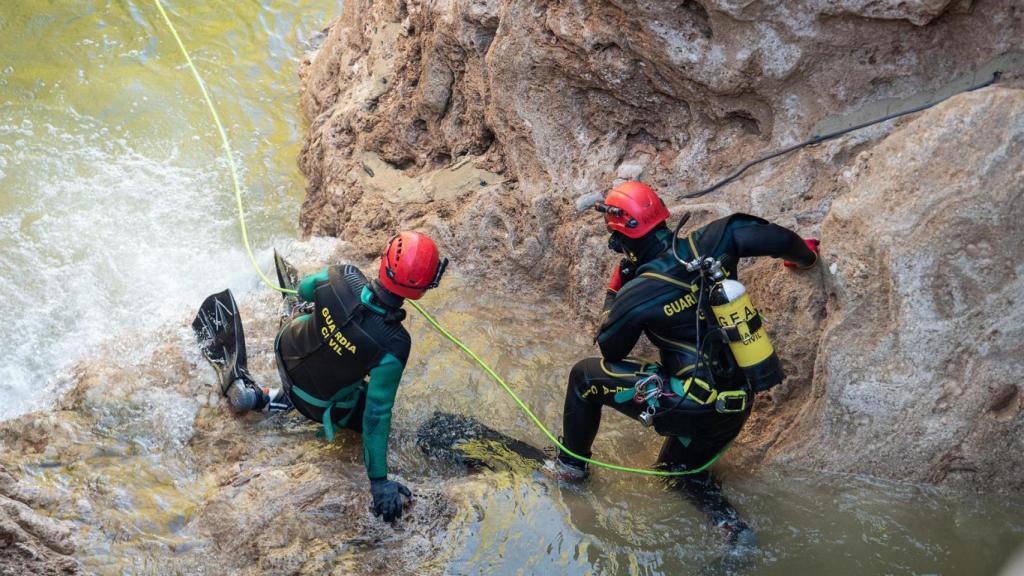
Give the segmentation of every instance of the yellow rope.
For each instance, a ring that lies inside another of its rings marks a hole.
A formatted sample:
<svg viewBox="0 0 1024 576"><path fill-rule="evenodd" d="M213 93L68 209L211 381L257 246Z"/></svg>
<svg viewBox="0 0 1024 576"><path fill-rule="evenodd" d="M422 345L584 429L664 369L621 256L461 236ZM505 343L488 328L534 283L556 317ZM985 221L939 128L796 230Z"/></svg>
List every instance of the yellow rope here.
<svg viewBox="0 0 1024 576"><path fill-rule="evenodd" d="M230 168L230 172L233 183L241 233L244 245L251 263L264 283L271 288L283 293L297 294L296 290L289 289L278 286L265 275L257 263L249 242L242 200L241 186L234 159L234 155L219 115L214 105L203 80L181 38L164 8L160 0L153 0L174 38L198 86L201 91L213 120L218 130L226 157Z"/></svg>
<svg viewBox="0 0 1024 576"><path fill-rule="evenodd" d="M443 327L425 310L416 301L406 300L409 304L421 314L433 328L458 347L480 366L496 383L500 385L519 407L548 438L552 442L564 453L578 460L603 468L624 472L653 476L680 476L698 474L714 464L726 450L728 446L701 467L693 470L672 472L668 471L633 468L604 462L579 455L566 448L550 431L512 389L503 378L467 346ZM273 283L260 269L250 246L245 222L241 188L231 147L225 130L203 80L181 38L165 10L160 0L153 0L156 5L173 36L194 78L200 89L220 135L224 151L228 161L233 182L242 238L251 263L263 282L270 288L283 293L297 294L296 290L280 287Z"/></svg>

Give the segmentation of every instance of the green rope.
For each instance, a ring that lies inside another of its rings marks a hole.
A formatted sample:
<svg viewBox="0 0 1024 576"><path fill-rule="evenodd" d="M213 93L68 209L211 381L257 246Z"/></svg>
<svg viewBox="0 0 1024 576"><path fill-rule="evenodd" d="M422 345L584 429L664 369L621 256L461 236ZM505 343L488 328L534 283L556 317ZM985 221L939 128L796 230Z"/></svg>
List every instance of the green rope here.
<svg viewBox="0 0 1024 576"><path fill-rule="evenodd" d="M500 385L519 407L546 436L552 442L564 453L578 460L603 468L642 475L666 477L692 475L701 473L715 463L728 449L728 445L704 465L694 470L682 471L668 471L633 468L604 462L579 455L565 447L558 439L539 419L506 382L506 381L475 353L456 337L450 333L416 302L407 300L410 305L422 315L433 328L458 347L480 366L496 383ZM237 173L232 150L223 125L202 78L181 38L165 10L160 0L153 0L176 41L201 92L220 135L222 146L228 161L232 178L243 243L252 265L264 283L272 289L283 293L296 294L296 290L289 289L278 286L265 275L257 263L249 242L243 207L241 186Z"/></svg>
<svg viewBox="0 0 1024 576"><path fill-rule="evenodd" d="M228 162L233 183L241 233L244 245L251 263L263 282L270 288L283 293L297 294L296 290L284 288L276 285L265 275L256 261L249 241L243 207L241 187L231 147L219 115L207 90L205 83L193 62L181 38L163 6L160 0L153 0L171 32L203 96L213 120L218 130L224 152Z"/></svg>
<svg viewBox="0 0 1024 576"><path fill-rule="evenodd" d="M667 471L633 468L604 462L579 455L565 447L558 439L541 421L500 375L499 375L472 350L438 323L430 314L414 301L406 301L422 315L433 328L458 347L482 368L494 381L500 385L519 407L545 435L552 442L563 452L573 458L603 468L630 473L654 476L678 476L698 474L713 465L728 449L728 445L710 460L697 469L684 471Z"/></svg>

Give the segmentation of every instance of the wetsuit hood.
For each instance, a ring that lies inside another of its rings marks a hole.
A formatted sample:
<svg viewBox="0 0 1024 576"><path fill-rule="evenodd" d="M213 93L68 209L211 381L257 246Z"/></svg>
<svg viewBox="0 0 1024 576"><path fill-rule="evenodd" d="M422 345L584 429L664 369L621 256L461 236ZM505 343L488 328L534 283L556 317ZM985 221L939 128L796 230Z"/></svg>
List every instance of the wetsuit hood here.
<svg viewBox="0 0 1024 576"><path fill-rule="evenodd" d="M613 232L609 242L609 247L614 251L623 253L636 265L641 265L654 259L671 249L671 231L663 222L648 233L638 238L630 238L618 232Z"/></svg>

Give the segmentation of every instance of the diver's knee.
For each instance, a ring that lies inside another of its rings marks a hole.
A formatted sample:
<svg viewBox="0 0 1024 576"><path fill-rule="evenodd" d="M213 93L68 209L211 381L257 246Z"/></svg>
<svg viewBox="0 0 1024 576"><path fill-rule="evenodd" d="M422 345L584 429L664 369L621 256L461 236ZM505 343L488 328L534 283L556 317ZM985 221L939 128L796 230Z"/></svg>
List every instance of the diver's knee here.
<svg viewBox="0 0 1024 576"><path fill-rule="evenodd" d="M592 359L588 358L580 361L575 364L570 371L568 380L567 391L567 397L579 400L584 400L582 394L590 385L589 365Z"/></svg>

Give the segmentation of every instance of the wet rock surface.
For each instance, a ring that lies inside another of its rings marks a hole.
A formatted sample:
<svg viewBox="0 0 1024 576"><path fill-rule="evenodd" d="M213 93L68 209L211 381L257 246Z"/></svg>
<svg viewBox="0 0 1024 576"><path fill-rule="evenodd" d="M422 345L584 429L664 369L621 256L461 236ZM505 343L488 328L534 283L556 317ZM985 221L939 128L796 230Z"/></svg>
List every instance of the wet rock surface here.
<svg viewBox="0 0 1024 576"><path fill-rule="evenodd" d="M999 298L974 294L984 286L1011 301L1020 290L1013 267L975 269L986 242L1015 261L1021 253L1018 228L1006 226L1021 190L1019 165L990 157L1013 134L986 128L1021 116L1020 81L1024 12L1010 0L893 2L549 2L457 0L452 2L350 2L302 67L302 104L311 129L299 162L309 181L301 223L306 233L341 236L371 257L397 227L417 227L437 237L458 268L486 282L552 296L563 302L567 322L593 323L611 265L599 216L576 214L576 199L626 179L643 178L664 193L675 216L692 210L694 226L735 211L751 212L823 241L823 266L804 274L785 271L774 261L749 262L741 276L765 314L789 379L761 399L731 461L747 467L773 461L895 478L1020 492L1019 454L1021 359L1007 352L1019 338L1002 307L980 305ZM671 198L710 184L747 160L819 133L929 101L984 80L996 69L1006 72L998 87L954 98L929 112L875 126L762 166L720 192L683 204ZM969 238L941 214L956 204L968 205ZM962 194L968 186L1002 185L1002 203L978 194ZM935 305L972 318L964 321L936 319ZM955 287L940 296L930 296L934 282ZM937 137L950 146L928 156ZM980 216L997 204L1005 216ZM914 244L897 242L914 229Z"/></svg>
<svg viewBox="0 0 1024 576"><path fill-rule="evenodd" d="M298 415L232 414L222 398L213 369L200 357L190 329L168 330L168 339L150 354L126 366L102 356L77 366L75 388L64 399L59 409L0 423L0 455L24 480L20 482L0 466L0 574L152 573L167 574L342 574L439 573L450 544L444 537L454 511L449 495L418 478L406 481L417 497L394 527L372 516L359 436L345 431L333 445L316 436L317 426ZM240 299L249 345L249 368L258 381L273 383L277 376L270 345L277 328L280 297L267 292L255 301Z"/></svg>
<svg viewBox="0 0 1024 576"><path fill-rule="evenodd" d="M50 518L36 509L52 508L54 504L53 497L49 497L38 490L17 481L4 467L0 465L0 574L5 576L27 574L48 575L81 574L78 562L74 559L75 545L70 525Z"/></svg>

